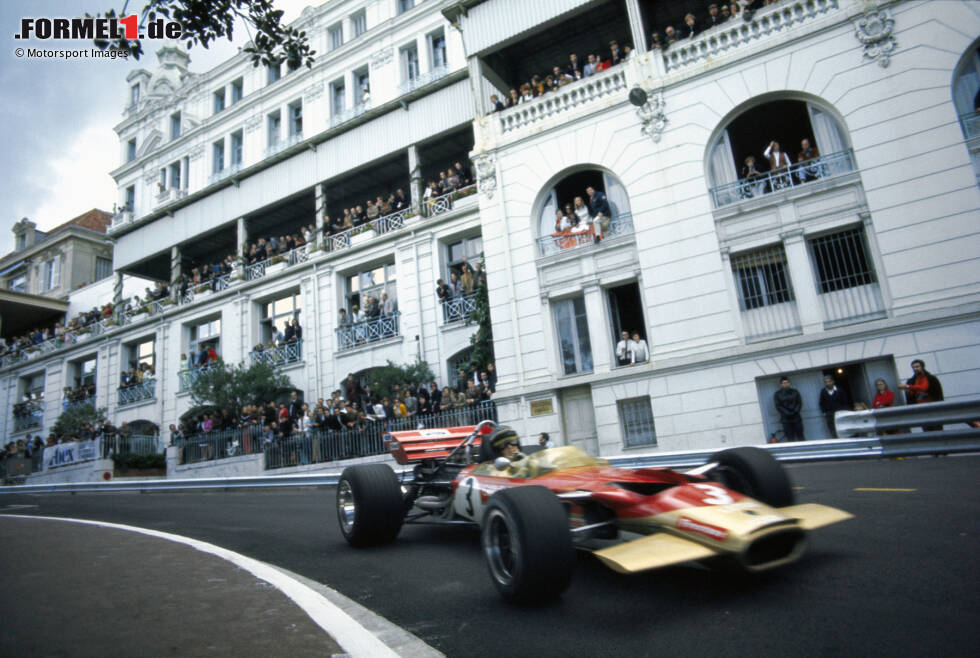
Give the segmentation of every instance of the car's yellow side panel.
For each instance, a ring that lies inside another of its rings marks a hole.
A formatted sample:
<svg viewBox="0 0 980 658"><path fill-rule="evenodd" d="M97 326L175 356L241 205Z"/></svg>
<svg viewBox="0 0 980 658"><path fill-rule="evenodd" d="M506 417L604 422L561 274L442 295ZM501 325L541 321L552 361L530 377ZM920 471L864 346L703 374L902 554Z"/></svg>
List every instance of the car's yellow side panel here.
<svg viewBox="0 0 980 658"><path fill-rule="evenodd" d="M608 566L621 573L632 573L710 557L717 553L711 549L698 543L664 533L659 533L593 552Z"/></svg>

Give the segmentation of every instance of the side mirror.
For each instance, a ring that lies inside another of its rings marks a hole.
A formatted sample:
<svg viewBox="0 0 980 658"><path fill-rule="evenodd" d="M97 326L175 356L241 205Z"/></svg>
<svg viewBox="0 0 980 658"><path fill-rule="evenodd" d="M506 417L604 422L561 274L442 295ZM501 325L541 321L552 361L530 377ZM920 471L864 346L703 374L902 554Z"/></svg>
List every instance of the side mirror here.
<svg viewBox="0 0 980 658"><path fill-rule="evenodd" d="M511 464L511 462L508 458L504 457L497 457L494 462L494 467L498 470L507 470Z"/></svg>

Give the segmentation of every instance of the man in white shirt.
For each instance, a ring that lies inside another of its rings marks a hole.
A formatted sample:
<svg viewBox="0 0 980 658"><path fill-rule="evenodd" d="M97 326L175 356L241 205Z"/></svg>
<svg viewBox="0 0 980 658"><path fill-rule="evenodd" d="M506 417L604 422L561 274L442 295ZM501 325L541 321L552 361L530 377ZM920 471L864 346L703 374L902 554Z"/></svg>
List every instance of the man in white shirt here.
<svg viewBox="0 0 980 658"><path fill-rule="evenodd" d="M631 352L632 358L631 363L646 363L649 359L649 353L647 344L645 340L641 338L640 333L634 330L632 338L629 343L629 351Z"/></svg>
<svg viewBox="0 0 980 658"><path fill-rule="evenodd" d="M630 365L632 362L632 356L630 348L631 341L628 331L624 330L621 333L621 339L616 346L616 351L617 363L621 366Z"/></svg>

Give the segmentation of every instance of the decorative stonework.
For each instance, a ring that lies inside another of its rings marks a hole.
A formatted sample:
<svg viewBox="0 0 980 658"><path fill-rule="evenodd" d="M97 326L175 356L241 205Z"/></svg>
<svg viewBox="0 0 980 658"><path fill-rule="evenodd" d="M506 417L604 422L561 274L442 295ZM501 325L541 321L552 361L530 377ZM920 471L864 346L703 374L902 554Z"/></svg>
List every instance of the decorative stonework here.
<svg viewBox="0 0 980 658"><path fill-rule="evenodd" d="M393 47L386 47L374 52L371 56L370 63L372 68L376 68L386 65L393 57Z"/></svg>
<svg viewBox="0 0 980 658"><path fill-rule="evenodd" d="M159 180L159 171L154 169L148 169L144 174L143 180L146 185L151 185L155 182Z"/></svg>
<svg viewBox="0 0 980 658"><path fill-rule="evenodd" d="M251 133L258 129L261 126L262 120L261 116L256 115L247 119L244 125L244 132L247 134Z"/></svg>
<svg viewBox="0 0 980 658"><path fill-rule="evenodd" d="M856 38L861 42L864 48L864 58L878 63L883 69L890 64L890 57L897 47L897 41L893 35L894 29L894 20L887 9L878 9L873 3L869 3L862 15L854 20Z"/></svg>
<svg viewBox="0 0 980 658"><path fill-rule="evenodd" d="M486 195L488 199L492 199L497 186L495 155L491 154L481 154L472 157L472 161L476 169L478 185L478 190L482 193Z"/></svg>
<svg viewBox="0 0 980 658"><path fill-rule="evenodd" d="M306 103L311 102L321 96L323 92L324 86L321 82L310 86L305 89L302 94L303 102Z"/></svg>
<svg viewBox="0 0 980 658"><path fill-rule="evenodd" d="M668 119L665 113L665 102L662 90L658 92L647 91L647 102L642 106L637 108L636 112L642 123L641 133L652 138L654 142L659 142L665 129Z"/></svg>
<svg viewBox="0 0 980 658"><path fill-rule="evenodd" d="M191 161L195 161L199 159L203 156L205 148L204 145L199 144L190 149L189 154L189 158Z"/></svg>

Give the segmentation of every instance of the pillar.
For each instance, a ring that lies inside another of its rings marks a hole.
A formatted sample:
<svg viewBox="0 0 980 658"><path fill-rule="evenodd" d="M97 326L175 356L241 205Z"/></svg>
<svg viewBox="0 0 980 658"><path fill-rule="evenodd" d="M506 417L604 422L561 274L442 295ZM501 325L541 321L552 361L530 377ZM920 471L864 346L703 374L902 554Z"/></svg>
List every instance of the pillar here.
<svg viewBox="0 0 980 658"><path fill-rule="evenodd" d="M603 299L603 292L597 281L593 280L585 282L584 289L584 300L589 329L589 337L591 344L594 372L608 372L611 368L614 349L608 314Z"/></svg>
<svg viewBox="0 0 980 658"><path fill-rule="evenodd" d="M798 230L780 235L783 242L789 271L802 329L805 334L823 331L823 313L805 239L802 230Z"/></svg>
<svg viewBox="0 0 980 658"><path fill-rule="evenodd" d="M239 217L236 222L237 244L237 255L240 261L244 262L245 250L249 238L244 217Z"/></svg>
<svg viewBox="0 0 980 658"><path fill-rule="evenodd" d="M417 144L413 144L408 147L408 157L410 180L410 194L412 207L415 212L421 214L421 204L423 189L423 181L421 171L421 166Z"/></svg>
<svg viewBox="0 0 980 658"><path fill-rule="evenodd" d="M325 224L326 204L325 184L321 183L315 186L315 215L316 247L319 248L323 246L324 242L323 229Z"/></svg>
<svg viewBox="0 0 980 658"><path fill-rule="evenodd" d="M469 80L474 104L474 116L479 117L486 115L489 111L489 99L485 97L483 86L483 65L481 59L477 56L473 56L468 59Z"/></svg>
<svg viewBox="0 0 980 658"><path fill-rule="evenodd" d="M625 0L630 28L633 41L632 48L638 52L645 52L648 48L643 25L642 16L638 0Z"/></svg>

